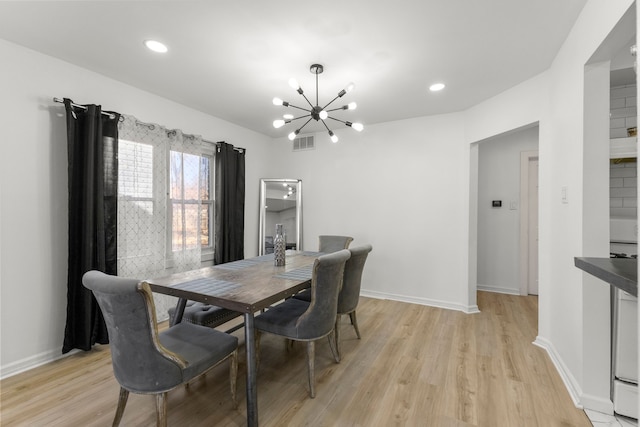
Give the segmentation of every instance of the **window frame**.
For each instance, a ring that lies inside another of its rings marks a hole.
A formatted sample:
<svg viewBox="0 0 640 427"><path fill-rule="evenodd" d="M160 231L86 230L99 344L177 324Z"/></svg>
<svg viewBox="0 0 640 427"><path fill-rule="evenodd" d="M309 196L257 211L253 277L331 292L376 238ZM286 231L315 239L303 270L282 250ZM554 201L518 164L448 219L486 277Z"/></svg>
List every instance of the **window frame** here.
<svg viewBox="0 0 640 427"><path fill-rule="evenodd" d="M167 221L166 245L167 251L166 255L168 266L173 266L173 212L174 200L171 196L171 153L176 152L209 158L209 175L210 199L204 200L200 199L200 194L198 195L199 199L194 202L194 204L209 205L209 245L205 247L200 246L201 256L201 262L213 261L214 257L214 234L215 230L214 223L215 193L215 164L216 144L214 143L203 141L202 144L195 143L190 145L191 149L187 149L183 146L176 146L171 143L166 153L167 159L167 172L166 176L167 182L167 200L166 207L167 211L166 215ZM201 229L200 223L201 215L198 215L198 228ZM183 203L188 204L187 199L180 199ZM198 165L202 164L199 160Z"/></svg>

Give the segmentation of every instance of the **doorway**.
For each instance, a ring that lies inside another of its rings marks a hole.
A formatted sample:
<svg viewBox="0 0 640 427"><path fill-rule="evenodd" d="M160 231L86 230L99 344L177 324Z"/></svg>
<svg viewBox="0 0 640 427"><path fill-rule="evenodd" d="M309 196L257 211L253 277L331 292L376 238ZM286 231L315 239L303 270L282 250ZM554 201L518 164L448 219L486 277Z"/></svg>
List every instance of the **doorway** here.
<svg viewBox="0 0 640 427"><path fill-rule="evenodd" d="M519 295L527 295L530 290L522 285L523 278L532 282L531 294L537 294L537 225L537 171L539 128L537 122L532 124L489 138L478 143L477 213L477 289L487 291Z"/></svg>

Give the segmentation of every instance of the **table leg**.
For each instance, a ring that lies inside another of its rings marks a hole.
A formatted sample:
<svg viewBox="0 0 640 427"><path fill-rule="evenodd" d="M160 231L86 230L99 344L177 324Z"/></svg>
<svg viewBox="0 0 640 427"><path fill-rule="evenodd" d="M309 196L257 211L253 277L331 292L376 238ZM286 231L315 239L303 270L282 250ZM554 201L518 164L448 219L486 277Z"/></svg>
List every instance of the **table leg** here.
<svg viewBox="0 0 640 427"><path fill-rule="evenodd" d="M254 313L244 313L245 325L245 337L246 359L247 366L246 387L247 409L247 426L258 426L258 413L257 390L257 384L256 377L257 371L256 366L254 318Z"/></svg>
<svg viewBox="0 0 640 427"><path fill-rule="evenodd" d="M170 326L174 326L176 324L181 322L186 305L187 300L181 297L178 301L174 315L172 322L171 321Z"/></svg>

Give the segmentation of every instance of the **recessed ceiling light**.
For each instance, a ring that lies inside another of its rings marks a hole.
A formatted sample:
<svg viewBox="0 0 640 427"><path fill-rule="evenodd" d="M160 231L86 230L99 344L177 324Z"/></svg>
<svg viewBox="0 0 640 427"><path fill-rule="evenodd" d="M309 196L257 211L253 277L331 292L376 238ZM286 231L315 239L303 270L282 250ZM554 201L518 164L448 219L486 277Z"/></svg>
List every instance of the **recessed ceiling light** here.
<svg viewBox="0 0 640 427"><path fill-rule="evenodd" d="M144 43L147 48L155 52L162 53L166 53L168 50L167 46L162 43L155 40L145 40Z"/></svg>
<svg viewBox="0 0 640 427"><path fill-rule="evenodd" d="M441 83L434 83L436 84L432 84L429 88L430 91L434 92L439 91L445 88L445 84Z"/></svg>

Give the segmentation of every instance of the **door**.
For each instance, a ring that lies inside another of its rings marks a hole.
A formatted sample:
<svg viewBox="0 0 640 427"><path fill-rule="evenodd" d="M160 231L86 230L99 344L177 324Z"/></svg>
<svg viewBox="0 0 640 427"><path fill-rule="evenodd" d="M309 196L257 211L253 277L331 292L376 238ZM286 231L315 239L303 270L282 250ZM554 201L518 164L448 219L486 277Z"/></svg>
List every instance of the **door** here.
<svg viewBox="0 0 640 427"><path fill-rule="evenodd" d="M538 295L538 174L539 162L538 158L529 158L528 177L528 233L529 237L528 242L528 275L527 279L528 287L528 294Z"/></svg>

